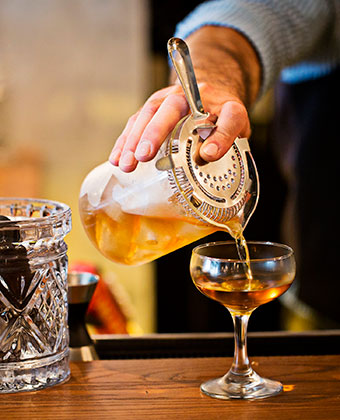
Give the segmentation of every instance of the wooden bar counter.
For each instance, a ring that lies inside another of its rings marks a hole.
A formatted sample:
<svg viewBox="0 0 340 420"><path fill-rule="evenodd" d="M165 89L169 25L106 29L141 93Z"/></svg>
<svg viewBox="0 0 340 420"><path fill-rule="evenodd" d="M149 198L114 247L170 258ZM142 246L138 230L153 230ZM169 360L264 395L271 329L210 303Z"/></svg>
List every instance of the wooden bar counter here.
<svg viewBox="0 0 340 420"><path fill-rule="evenodd" d="M0 395L0 420L31 419L144 419L165 419L169 420L198 419L211 420L215 419L260 420L280 419L291 420L323 420L340 419L340 355L312 356L275 356L251 358L254 368L260 375L281 381L284 386L284 392L274 397L255 401L233 400L217 400L201 394L199 387L202 382L210 378L223 375L230 367L232 359L220 357L108 360L89 362L71 363L72 376L68 382L41 391Z"/></svg>

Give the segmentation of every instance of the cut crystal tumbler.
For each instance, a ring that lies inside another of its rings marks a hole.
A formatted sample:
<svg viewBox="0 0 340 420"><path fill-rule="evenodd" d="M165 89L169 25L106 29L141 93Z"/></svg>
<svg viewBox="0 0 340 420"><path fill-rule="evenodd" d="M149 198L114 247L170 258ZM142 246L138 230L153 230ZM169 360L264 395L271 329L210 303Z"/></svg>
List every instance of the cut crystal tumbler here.
<svg viewBox="0 0 340 420"><path fill-rule="evenodd" d="M71 210L65 204L44 200L13 198L0 198L0 391L3 393L36 390L57 384L66 380L70 376L69 363L69 336L67 322L67 247L64 241L64 236L71 231Z"/></svg>

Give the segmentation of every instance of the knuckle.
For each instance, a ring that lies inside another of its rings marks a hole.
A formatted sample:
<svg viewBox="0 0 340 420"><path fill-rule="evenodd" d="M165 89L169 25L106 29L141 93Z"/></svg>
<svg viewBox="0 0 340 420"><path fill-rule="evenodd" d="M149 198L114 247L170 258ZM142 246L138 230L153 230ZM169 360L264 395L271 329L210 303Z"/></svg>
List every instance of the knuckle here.
<svg viewBox="0 0 340 420"><path fill-rule="evenodd" d="M229 101L228 103L227 101L228 111L228 112L234 116L234 117L243 118L247 118L248 116L247 110L246 109L244 105L236 101Z"/></svg>
<svg viewBox="0 0 340 420"><path fill-rule="evenodd" d="M158 99L153 99L150 97L145 104L143 108L143 113L146 113L150 115L154 115L157 111L159 108L160 104L160 100Z"/></svg>
<svg viewBox="0 0 340 420"><path fill-rule="evenodd" d="M225 127L221 126L220 126L216 133L215 137L217 142L220 146L223 151L227 148L234 139L234 137Z"/></svg>
<svg viewBox="0 0 340 420"><path fill-rule="evenodd" d="M183 93L179 92L174 92L170 94L169 94L166 99L167 105L178 108L182 109L187 107L187 102L185 98Z"/></svg>
<svg viewBox="0 0 340 420"><path fill-rule="evenodd" d="M129 117L128 120L128 124L133 124L136 120L139 114L139 111Z"/></svg>
<svg viewBox="0 0 340 420"><path fill-rule="evenodd" d="M163 98L165 97L169 90L171 90L171 86L166 86L168 87L165 87L152 93L149 97L148 100L154 100L158 99Z"/></svg>
<svg viewBox="0 0 340 420"><path fill-rule="evenodd" d="M153 143L157 143L163 140L164 135L163 132L163 127L159 126L159 124L154 123L150 123L145 130L143 134L143 138L145 138L152 142Z"/></svg>
<svg viewBox="0 0 340 420"><path fill-rule="evenodd" d="M212 86L209 83L205 82L199 82L198 85L199 90L202 95L203 96L207 95L213 92L214 90Z"/></svg>

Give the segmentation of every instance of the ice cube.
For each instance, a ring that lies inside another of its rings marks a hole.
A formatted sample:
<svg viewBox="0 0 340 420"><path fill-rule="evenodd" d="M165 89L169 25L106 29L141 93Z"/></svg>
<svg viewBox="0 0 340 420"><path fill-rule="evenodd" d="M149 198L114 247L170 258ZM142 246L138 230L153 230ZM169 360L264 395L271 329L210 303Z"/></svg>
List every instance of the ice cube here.
<svg viewBox="0 0 340 420"><path fill-rule="evenodd" d="M87 194L90 205L95 208L100 204L101 198L104 191L112 175L112 171L113 165L108 161L93 169L86 177L82 184L80 194L80 198Z"/></svg>
<svg viewBox="0 0 340 420"><path fill-rule="evenodd" d="M175 208L170 204L169 200L173 193L169 183L167 171L160 171L156 169L154 161L146 163L140 163L134 172L120 176L119 179L120 183L114 186L112 192L112 197L121 207L124 212L128 213L148 216L169 217L176 217L177 213ZM124 175L130 175L129 179Z"/></svg>

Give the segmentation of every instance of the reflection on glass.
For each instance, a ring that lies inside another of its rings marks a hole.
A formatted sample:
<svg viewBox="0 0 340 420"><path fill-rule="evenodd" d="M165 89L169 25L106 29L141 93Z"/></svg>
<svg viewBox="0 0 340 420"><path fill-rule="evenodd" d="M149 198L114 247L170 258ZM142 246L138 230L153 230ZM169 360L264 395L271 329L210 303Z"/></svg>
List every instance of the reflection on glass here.
<svg viewBox="0 0 340 420"><path fill-rule="evenodd" d="M219 302L229 310L234 322L235 350L233 363L228 373L221 378L213 379L201 385L202 392L215 398L226 399L232 398L247 399L265 398L278 393L282 391L282 384L273 380L261 378L252 368L249 362L247 352L247 326L249 318L254 309L261 305L271 301L283 294L292 284L295 274L295 261L292 249L285 245L266 242L248 242L249 256L247 263L240 259L234 242L216 242L198 246L193 250L190 265L190 272L195 285L204 295Z"/></svg>

